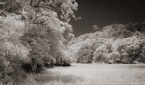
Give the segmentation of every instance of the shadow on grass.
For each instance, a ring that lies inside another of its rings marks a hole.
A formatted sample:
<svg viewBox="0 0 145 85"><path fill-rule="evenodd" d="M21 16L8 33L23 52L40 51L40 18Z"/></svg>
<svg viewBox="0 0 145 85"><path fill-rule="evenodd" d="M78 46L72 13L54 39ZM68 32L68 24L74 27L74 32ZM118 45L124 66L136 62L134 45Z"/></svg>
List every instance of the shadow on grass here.
<svg viewBox="0 0 145 85"><path fill-rule="evenodd" d="M68 83L74 83L78 81L82 81L83 79L83 78L72 75L63 75L59 73L55 72L54 72L45 71L41 73L36 75L35 77L35 81L39 83L43 83L41 82L46 83L44 82L58 81Z"/></svg>

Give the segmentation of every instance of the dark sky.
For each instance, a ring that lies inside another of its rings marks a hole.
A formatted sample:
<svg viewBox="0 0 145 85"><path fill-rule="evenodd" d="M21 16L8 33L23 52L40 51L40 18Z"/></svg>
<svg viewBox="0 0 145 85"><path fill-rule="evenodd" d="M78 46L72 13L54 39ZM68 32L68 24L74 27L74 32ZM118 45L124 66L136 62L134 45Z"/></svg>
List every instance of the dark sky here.
<svg viewBox="0 0 145 85"><path fill-rule="evenodd" d="M94 32L95 30L91 27L94 25L98 25L99 27L103 27L107 25L119 23L117 24L125 24L131 22L140 22L145 21L145 0L75 0L77 1L79 6L77 12L76 11L76 16L81 17L83 18L80 20L74 21L76 20L72 20L71 23L73 25L74 33L77 37L78 36L85 33Z"/></svg>

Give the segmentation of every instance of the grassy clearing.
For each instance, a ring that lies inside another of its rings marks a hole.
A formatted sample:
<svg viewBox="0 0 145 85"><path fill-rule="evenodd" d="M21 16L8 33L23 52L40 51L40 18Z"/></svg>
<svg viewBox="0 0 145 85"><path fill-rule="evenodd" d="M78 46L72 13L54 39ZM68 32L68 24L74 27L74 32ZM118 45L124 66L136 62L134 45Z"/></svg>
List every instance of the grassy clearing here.
<svg viewBox="0 0 145 85"><path fill-rule="evenodd" d="M68 67L57 67L48 69L45 71L41 73L34 76L31 76L22 82L19 82L16 84L13 85L145 85L145 64L72 64L72 66ZM13 84L8 84L11 85Z"/></svg>
<svg viewBox="0 0 145 85"><path fill-rule="evenodd" d="M67 84L64 83L59 81L60 82L55 81L48 84L49 85L145 85L145 65L143 64L111 64L74 64L70 67L57 67L52 69L48 69L48 71L53 72L57 72L64 76L69 75L78 76L78 78L83 78L83 80L82 81L78 81L71 83L73 82L67 82ZM61 84L62 83L64 84Z"/></svg>
<svg viewBox="0 0 145 85"><path fill-rule="evenodd" d="M83 78L72 75L67 74L67 75L60 74L59 72L55 72L45 71L35 76L35 80L37 81L39 85L65 85L70 84L68 85L76 83L77 82L83 80L81 79Z"/></svg>

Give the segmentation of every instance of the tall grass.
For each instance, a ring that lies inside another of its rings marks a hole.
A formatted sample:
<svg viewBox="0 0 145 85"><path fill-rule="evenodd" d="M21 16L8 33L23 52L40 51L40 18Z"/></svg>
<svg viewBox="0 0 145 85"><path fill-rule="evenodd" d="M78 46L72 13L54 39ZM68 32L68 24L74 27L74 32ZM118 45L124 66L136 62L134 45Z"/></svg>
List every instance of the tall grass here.
<svg viewBox="0 0 145 85"><path fill-rule="evenodd" d="M31 75L26 79L22 81L16 82L18 83L8 84L9 85L145 85L145 64L74 64L70 67L58 67L51 69L49 69L33 76L34 75ZM0 85L2 85L1 83Z"/></svg>
<svg viewBox="0 0 145 85"><path fill-rule="evenodd" d="M79 81L80 81L84 80L80 77L79 77L72 75L64 75L57 72L54 72L47 71L43 72L35 76L35 79L39 85L48 85L46 84L51 85L72 85Z"/></svg>
<svg viewBox="0 0 145 85"><path fill-rule="evenodd" d="M8 85L76 85L76 83L83 80L82 78L72 75L64 75L57 72L44 71L38 74L33 75L31 74L25 79L21 80L23 79L19 79L22 81L14 81L7 84ZM5 85L1 83L0 83L0 85Z"/></svg>

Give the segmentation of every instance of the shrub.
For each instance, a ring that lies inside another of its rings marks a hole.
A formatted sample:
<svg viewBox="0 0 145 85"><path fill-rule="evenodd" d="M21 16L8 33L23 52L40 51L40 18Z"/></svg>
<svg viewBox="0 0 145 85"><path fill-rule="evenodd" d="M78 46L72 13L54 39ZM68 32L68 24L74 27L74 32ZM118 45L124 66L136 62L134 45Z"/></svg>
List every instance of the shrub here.
<svg viewBox="0 0 145 85"><path fill-rule="evenodd" d="M106 43L104 43L97 48L96 49L94 53L93 60L94 64L96 62L106 62L107 56L108 54L112 52L111 47L111 42L113 41L109 40L106 40Z"/></svg>
<svg viewBox="0 0 145 85"><path fill-rule="evenodd" d="M113 43L117 43L113 45L116 45L114 46L114 50L117 50L119 53L121 57L121 62L124 63L132 63L137 60L138 61L140 62L141 61L140 58L141 60L141 55L140 55L142 51L142 46L144 42L143 39L140 39L136 37L129 37L131 38L118 39Z"/></svg>
<svg viewBox="0 0 145 85"><path fill-rule="evenodd" d="M1 52L3 53L0 53L1 57L0 55L0 82L1 80L3 84L7 84L20 81L26 78L27 78L27 74L26 74L21 66L23 65L23 61L25 61L25 59L21 59L21 57L19 56L15 56L8 52L4 51L3 52L1 48Z"/></svg>
<svg viewBox="0 0 145 85"><path fill-rule="evenodd" d="M85 45L81 47L78 53L78 56L77 63L92 63L93 58L92 60L93 57L93 54L94 52L91 48L90 46L86 45Z"/></svg>
<svg viewBox="0 0 145 85"><path fill-rule="evenodd" d="M117 63L121 63L121 58L119 53L114 51L114 52L108 54L107 57L106 63L111 63L109 64Z"/></svg>
<svg viewBox="0 0 145 85"><path fill-rule="evenodd" d="M70 66L71 61L66 57L65 57L64 53L60 52L59 52L54 55L54 56L56 60L55 64L53 65L58 66Z"/></svg>
<svg viewBox="0 0 145 85"><path fill-rule="evenodd" d="M11 16L7 15L9 16L3 17L1 15L0 20L4 22L1 23L0 32L0 38L1 36L0 43L0 62L1 60L0 65L0 78L1 76L0 81L4 84L6 84L14 82L21 80L21 79L26 77L26 73L25 73L21 67L21 66L25 60L26 59L28 59L27 55L29 54L28 48L22 45L19 39L24 33L27 29L25 29L26 24L20 20L20 16ZM24 75L25 77L23 77Z"/></svg>

